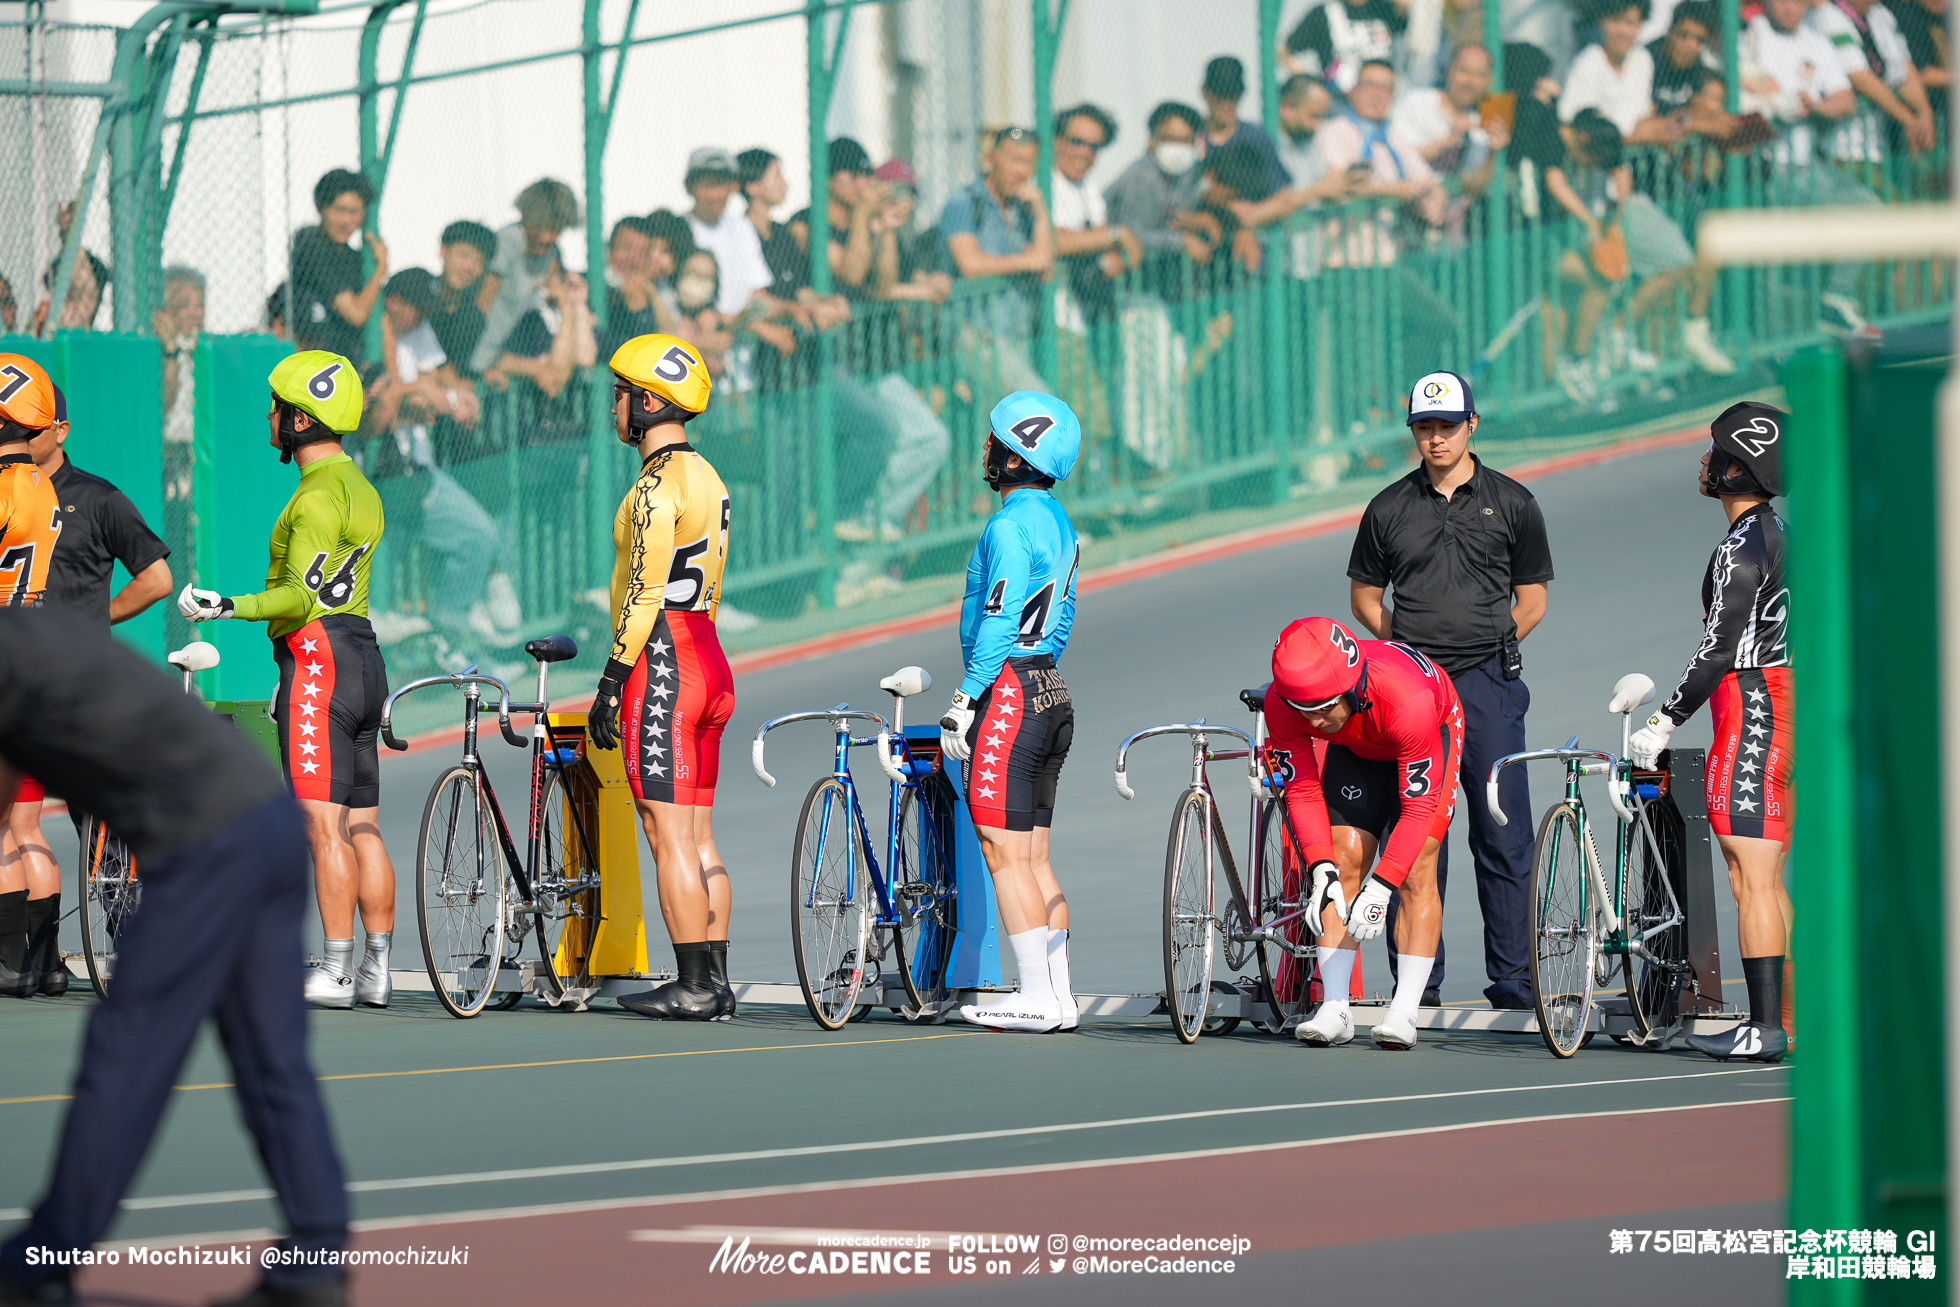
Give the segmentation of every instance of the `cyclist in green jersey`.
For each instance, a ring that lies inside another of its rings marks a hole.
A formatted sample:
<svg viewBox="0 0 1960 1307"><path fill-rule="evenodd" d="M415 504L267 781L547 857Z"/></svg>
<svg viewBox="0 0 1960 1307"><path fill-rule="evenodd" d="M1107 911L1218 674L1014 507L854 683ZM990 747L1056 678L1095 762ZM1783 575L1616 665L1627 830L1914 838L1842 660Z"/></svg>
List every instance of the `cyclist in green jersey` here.
<svg viewBox="0 0 1960 1307"><path fill-rule="evenodd" d="M318 1008L387 1007L392 989L388 968L395 899L394 872L378 828L379 779L377 737L387 686L385 666L366 612L370 565L385 528L380 497L342 447L340 437L359 427L363 394L357 371L345 357L325 351L305 351L286 358L272 371L271 444L300 467L300 482L273 529L265 590L231 598L187 585L178 598L180 613L194 621L234 618L267 622L281 679L273 707L287 780L307 816L327 957L307 975L306 1000ZM351 966L356 905L366 932L366 953L357 974Z"/></svg>

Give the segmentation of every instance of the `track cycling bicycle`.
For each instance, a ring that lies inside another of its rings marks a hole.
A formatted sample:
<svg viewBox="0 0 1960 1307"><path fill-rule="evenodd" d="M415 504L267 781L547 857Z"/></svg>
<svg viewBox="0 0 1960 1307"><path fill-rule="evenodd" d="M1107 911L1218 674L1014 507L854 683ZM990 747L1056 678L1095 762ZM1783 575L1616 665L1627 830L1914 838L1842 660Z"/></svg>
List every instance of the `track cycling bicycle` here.
<svg viewBox="0 0 1960 1307"><path fill-rule="evenodd" d="M1649 807L1661 798L1666 774L1637 772L1627 755L1632 710L1653 700L1653 680L1634 672L1617 682L1607 710L1622 717L1622 753L1577 748L1576 735L1560 748L1515 753L1495 761L1487 781L1488 808L1501 826L1510 822L1499 801L1499 776L1504 767L1542 760L1561 761L1566 773L1565 796L1542 817L1533 849L1530 881L1533 922L1532 980L1539 1032L1553 1055L1567 1059L1591 1041L1596 987L1610 984L1617 968L1624 979L1624 1001L1633 1026L1620 1042L1663 1049L1679 1030L1679 1001L1684 985L1692 984L1686 953L1685 921ZM1605 775L1608 799L1617 814L1612 875L1608 877L1580 789L1583 777Z"/></svg>
<svg viewBox="0 0 1960 1307"><path fill-rule="evenodd" d="M84 815L80 824L80 889L78 904L84 961L97 997L106 999L108 984L114 970L121 937L140 906L142 888L133 855L104 823L92 815ZM182 688L187 695L196 695L195 673L218 666L220 654L216 647L201 639L167 655L167 661L182 672Z"/></svg>
<svg viewBox="0 0 1960 1307"><path fill-rule="evenodd" d="M535 943L540 996L555 1006L569 999L582 1005L591 987L591 954L602 917L599 866L586 818L597 780L581 762L582 728L553 728L549 720L548 677L550 664L577 657L577 644L566 634L531 640L523 648L538 663L536 702L513 702L507 683L471 666L458 673L421 678L391 693L383 706L381 736L392 750L408 748L391 730L395 704L405 696L430 686L462 687L464 694L463 757L435 781L426 802L417 845L417 914L427 972L439 1001L454 1017L472 1018L489 1005L508 1010L522 1001L524 987L497 992L501 974L519 970L526 945ZM531 749L528 840L521 859L477 748L483 686L498 690L498 728L508 744ZM534 715L529 740L512 729L512 712Z"/></svg>
<svg viewBox="0 0 1960 1307"><path fill-rule="evenodd" d="M825 720L834 732L834 765L808 791L798 818L790 868L790 914L799 983L812 1019L828 1031L867 1017L879 998L861 1003L861 994L882 995L881 970L889 958L904 988L907 1004L894 1010L908 1019L943 1020L948 1003L947 971L958 930L958 899L953 851L955 792L934 742L907 740L903 725L904 699L931 688L931 676L919 667L905 667L878 683L893 697L892 718L840 704L833 709L793 713L762 724L752 742L752 767L765 786L777 784L765 765L765 738L771 730L798 721ZM882 868L875 852L850 767L850 749L869 745L889 782L889 820ZM852 735L852 722L875 724L876 735Z"/></svg>

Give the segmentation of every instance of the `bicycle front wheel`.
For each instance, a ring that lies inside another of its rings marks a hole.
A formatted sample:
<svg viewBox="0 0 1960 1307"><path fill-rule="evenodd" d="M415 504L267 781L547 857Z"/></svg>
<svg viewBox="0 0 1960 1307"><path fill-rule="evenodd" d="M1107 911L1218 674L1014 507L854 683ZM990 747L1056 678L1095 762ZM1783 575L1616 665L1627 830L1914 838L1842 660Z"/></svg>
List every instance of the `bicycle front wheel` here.
<svg viewBox="0 0 1960 1307"><path fill-rule="evenodd" d="M1547 812L1541 824L1533 854L1531 888L1534 911L1534 945L1531 968L1537 1019L1541 1036L1555 1056L1568 1059L1586 1042L1592 1007L1595 955L1599 943L1593 928L1597 906L1593 903L1581 815L1570 803L1560 803Z"/></svg>
<svg viewBox="0 0 1960 1307"><path fill-rule="evenodd" d="M899 922L894 931L896 963L914 1012L943 1002L948 994L946 975L957 928L955 891L949 847L930 786L939 777L929 776L917 791L908 790L903 797L899 818L898 861L892 871L891 886Z"/></svg>
<svg viewBox="0 0 1960 1307"><path fill-rule="evenodd" d="M840 780L826 776L812 786L799 818L791 866L791 904L792 930L800 983L811 1017L826 1030L840 1029L852 1016L863 981L865 953L870 926L864 868L858 859L850 800Z"/></svg>
<svg viewBox="0 0 1960 1307"><path fill-rule="evenodd" d="M1164 899L1164 955L1166 986L1165 1000L1179 1041L1189 1045L1200 1036L1212 999L1210 983L1213 954L1213 919L1212 852L1208 806L1204 794L1193 788L1180 799L1174 813L1167 854Z"/></svg>
<svg viewBox="0 0 1960 1307"><path fill-rule="evenodd" d="M464 1019L478 1014L492 997L503 953L507 875L493 819L483 799L474 769L458 765L439 777L427 800L418 843L417 877L418 917L426 967L438 999L452 1015Z"/></svg>
<svg viewBox="0 0 1960 1307"><path fill-rule="evenodd" d="M1638 958L1630 950L1622 956L1627 999L1636 1034L1643 1038L1673 1023L1677 1014L1681 984L1687 973L1685 927L1668 879L1666 864L1657 856L1657 845L1647 838L1651 826L1644 812L1631 828L1623 927L1630 942L1637 941L1650 930L1655 932L1643 942L1658 963Z"/></svg>
<svg viewBox="0 0 1960 1307"><path fill-rule="evenodd" d="M103 823L92 816L85 819L81 848L83 893L79 895L84 957L92 984L99 998L106 998L109 981L114 971L121 937L140 905L141 889L134 858L117 837Z"/></svg>
<svg viewBox="0 0 1960 1307"><path fill-rule="evenodd" d="M540 863L532 884L538 951L543 964L541 976L554 997L561 997L567 988L586 988L591 984L591 955L601 919L598 868L591 862L576 824L570 820L570 804L576 801L562 774L554 770L547 775L542 793Z"/></svg>

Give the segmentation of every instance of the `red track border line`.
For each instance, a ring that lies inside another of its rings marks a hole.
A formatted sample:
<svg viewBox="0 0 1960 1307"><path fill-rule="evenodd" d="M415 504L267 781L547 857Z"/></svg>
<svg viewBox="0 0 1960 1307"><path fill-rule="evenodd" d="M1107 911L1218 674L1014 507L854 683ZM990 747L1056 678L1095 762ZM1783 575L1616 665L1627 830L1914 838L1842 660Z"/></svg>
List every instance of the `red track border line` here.
<svg viewBox="0 0 1960 1307"><path fill-rule="evenodd" d="M1284 523L1253 528L1100 568L1081 577L1078 590L1090 593L1245 553L1327 534L1359 522L1365 503L1326 510ZM949 602L906 617L873 623L731 658L731 671L738 676L860 648L902 636L957 623L960 604ZM1628 456L1708 439L1709 427L1705 426L1628 439L1599 447L1535 460L1508 470L1506 474L1523 482ZM461 742L461 727L410 737L408 753ZM557 705L567 712L589 708L589 696Z"/></svg>

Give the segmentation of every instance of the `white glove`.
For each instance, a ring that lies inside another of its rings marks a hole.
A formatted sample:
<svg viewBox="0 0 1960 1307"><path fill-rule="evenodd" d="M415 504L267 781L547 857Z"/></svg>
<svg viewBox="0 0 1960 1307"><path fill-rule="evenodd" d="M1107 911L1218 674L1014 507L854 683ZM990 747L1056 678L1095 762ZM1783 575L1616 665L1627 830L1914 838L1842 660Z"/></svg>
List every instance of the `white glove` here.
<svg viewBox="0 0 1960 1307"><path fill-rule="evenodd" d="M233 603L230 598L222 597L216 591L197 589L188 583L177 597L177 606L181 615L186 619L193 622L227 619L233 617Z"/></svg>
<svg viewBox="0 0 1960 1307"><path fill-rule="evenodd" d="M940 721L942 753L964 763L970 761L971 753L967 738L976 714L975 701L960 691L956 691L951 705Z"/></svg>
<svg viewBox="0 0 1960 1307"><path fill-rule="evenodd" d="M1386 925L1387 910L1394 893L1394 887L1378 875L1372 872L1355 900L1346 920L1346 931L1353 940L1365 942L1382 935Z"/></svg>
<svg viewBox="0 0 1960 1307"><path fill-rule="evenodd" d="M1629 745L1630 755L1636 767L1642 770L1653 768L1661 751L1667 748L1671 735L1677 728L1672 719L1663 712L1656 712L1642 727L1631 735Z"/></svg>
<svg viewBox="0 0 1960 1307"><path fill-rule="evenodd" d="M1336 865L1326 860L1313 864L1311 886L1307 905L1306 924L1309 932L1318 938L1323 932L1324 909L1330 903L1334 904L1338 918L1346 919L1347 905Z"/></svg>

